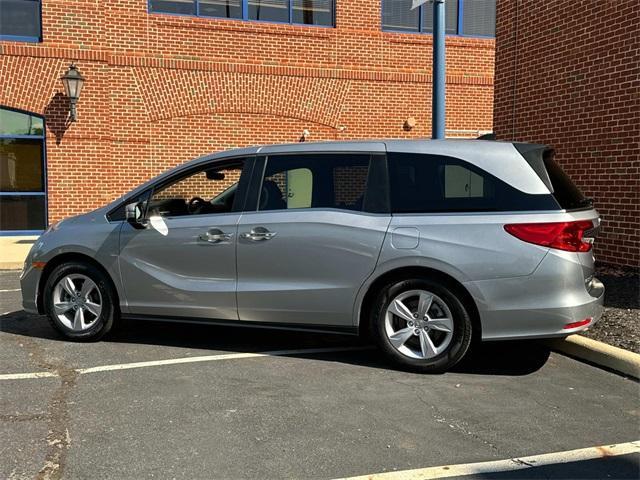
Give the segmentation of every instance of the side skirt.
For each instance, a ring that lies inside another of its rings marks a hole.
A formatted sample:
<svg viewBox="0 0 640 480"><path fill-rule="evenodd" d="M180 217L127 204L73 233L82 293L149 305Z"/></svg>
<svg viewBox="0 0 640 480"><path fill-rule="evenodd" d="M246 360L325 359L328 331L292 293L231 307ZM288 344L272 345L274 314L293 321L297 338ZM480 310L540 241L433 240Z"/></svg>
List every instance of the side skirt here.
<svg viewBox="0 0 640 480"><path fill-rule="evenodd" d="M330 334L349 335L358 336L358 328L353 326L340 326L309 324L295 324L264 322L223 320L215 319L191 317L178 317L126 314L122 314L122 318L127 320L142 321L155 321L175 323L188 323L193 324L250 328L296 331Z"/></svg>

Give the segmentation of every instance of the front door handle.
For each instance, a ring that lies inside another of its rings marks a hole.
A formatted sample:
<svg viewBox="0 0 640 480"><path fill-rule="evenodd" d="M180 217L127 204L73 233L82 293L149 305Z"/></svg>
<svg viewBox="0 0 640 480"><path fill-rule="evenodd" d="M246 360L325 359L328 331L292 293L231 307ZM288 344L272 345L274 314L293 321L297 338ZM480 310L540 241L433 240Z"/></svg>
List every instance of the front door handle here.
<svg viewBox="0 0 640 480"><path fill-rule="evenodd" d="M245 239L253 241L260 241L269 240L273 238L276 234L276 232L271 232L264 227L253 227L250 232L245 232L240 235L242 239Z"/></svg>
<svg viewBox="0 0 640 480"><path fill-rule="evenodd" d="M221 230L217 228L213 228L202 234L197 238L201 241L204 241L210 243L218 243L230 240L233 234L225 233Z"/></svg>

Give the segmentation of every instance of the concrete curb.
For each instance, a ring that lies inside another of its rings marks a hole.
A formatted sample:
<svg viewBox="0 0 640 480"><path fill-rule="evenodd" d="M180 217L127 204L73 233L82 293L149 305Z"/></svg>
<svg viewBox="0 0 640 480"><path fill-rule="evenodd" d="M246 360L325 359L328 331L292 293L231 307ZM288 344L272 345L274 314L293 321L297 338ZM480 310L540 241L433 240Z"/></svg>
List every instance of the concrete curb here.
<svg viewBox="0 0 640 480"><path fill-rule="evenodd" d="M21 270L24 262L0 262L0 270Z"/></svg>
<svg viewBox="0 0 640 480"><path fill-rule="evenodd" d="M636 379L640 379L640 355L629 351L578 335L572 335L564 339L553 339L546 342L548 346L554 350L568 355L621 373Z"/></svg>

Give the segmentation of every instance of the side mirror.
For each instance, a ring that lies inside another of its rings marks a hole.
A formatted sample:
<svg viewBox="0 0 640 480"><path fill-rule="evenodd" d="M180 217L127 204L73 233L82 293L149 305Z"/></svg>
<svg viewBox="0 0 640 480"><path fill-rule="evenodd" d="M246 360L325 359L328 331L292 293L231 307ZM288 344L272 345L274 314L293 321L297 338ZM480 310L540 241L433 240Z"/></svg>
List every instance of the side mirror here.
<svg viewBox="0 0 640 480"><path fill-rule="evenodd" d="M141 229L146 228L146 222L144 218L144 202L136 202L125 205L125 215L126 221L136 229Z"/></svg>

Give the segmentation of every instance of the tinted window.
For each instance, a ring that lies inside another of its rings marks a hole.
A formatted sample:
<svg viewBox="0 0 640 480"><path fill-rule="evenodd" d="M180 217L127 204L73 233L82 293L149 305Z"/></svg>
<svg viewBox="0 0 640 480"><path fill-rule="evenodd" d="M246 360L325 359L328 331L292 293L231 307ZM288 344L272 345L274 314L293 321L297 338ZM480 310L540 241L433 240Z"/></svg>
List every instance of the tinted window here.
<svg viewBox="0 0 640 480"><path fill-rule="evenodd" d="M242 0L199 0L199 14L203 16L207 16L229 18L242 18Z"/></svg>
<svg viewBox="0 0 640 480"><path fill-rule="evenodd" d="M3 195L0 204L0 230L10 231L21 230L42 230L46 223L45 197L42 195L23 195L17 196L7 195Z"/></svg>
<svg viewBox="0 0 640 480"><path fill-rule="evenodd" d="M150 8L152 12L158 12L178 14L196 14L195 0L150 0Z"/></svg>
<svg viewBox="0 0 640 480"><path fill-rule="evenodd" d="M412 0L383 0L382 5L382 25L384 29L403 31L415 32L419 31L419 17L421 8L411 9L412 4Z"/></svg>
<svg viewBox="0 0 640 480"><path fill-rule="evenodd" d="M268 158L259 198L259 210L276 210L302 208L333 208L358 211L367 210L366 192L369 175L370 155L346 154L308 154L304 155L273 156Z"/></svg>
<svg viewBox="0 0 640 480"><path fill-rule="evenodd" d="M314 25L321 25L328 26L333 25L333 0L291 0L292 4L292 23Z"/></svg>
<svg viewBox="0 0 640 480"><path fill-rule="evenodd" d="M445 33L452 35L458 34L473 36L495 36L496 0L445 0ZM427 2L416 8L412 9L413 0L382 0L382 26L384 30L433 33L433 2Z"/></svg>
<svg viewBox="0 0 640 480"><path fill-rule="evenodd" d="M41 35L40 14L40 0L0 0L0 36L27 37L34 40L39 40Z"/></svg>
<svg viewBox="0 0 640 480"><path fill-rule="evenodd" d="M569 177L556 162L551 154L544 156L544 163L553 188L553 195L561 207L568 210L583 208L591 206L591 200L587 199Z"/></svg>
<svg viewBox="0 0 640 480"><path fill-rule="evenodd" d="M463 4L463 32L465 35L480 36L495 36L496 8L496 0L465 0Z"/></svg>
<svg viewBox="0 0 640 480"><path fill-rule="evenodd" d="M43 230L46 226L46 194L44 144L44 128L43 119L26 113L0 108L0 230Z"/></svg>
<svg viewBox="0 0 640 480"><path fill-rule="evenodd" d="M449 0L445 2L445 33L450 34L454 34L458 33L458 2ZM428 2L422 6L422 31L431 33L433 30L433 5L429 2Z"/></svg>
<svg viewBox="0 0 640 480"><path fill-rule="evenodd" d="M508 185L500 180L468 163L451 157L413 154L389 154L389 170L392 212L398 213L439 212L550 210L557 209L557 204L551 195L532 195L526 194Z"/></svg>
<svg viewBox="0 0 640 480"><path fill-rule="evenodd" d="M289 22L289 0L248 0L248 15L250 20L258 20L280 22Z"/></svg>

